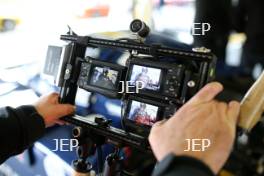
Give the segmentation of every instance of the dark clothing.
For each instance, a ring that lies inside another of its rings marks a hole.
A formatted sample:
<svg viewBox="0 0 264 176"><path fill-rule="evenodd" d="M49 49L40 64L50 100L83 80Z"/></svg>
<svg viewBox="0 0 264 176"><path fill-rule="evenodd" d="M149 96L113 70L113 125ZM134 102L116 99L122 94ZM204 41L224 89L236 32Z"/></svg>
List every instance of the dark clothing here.
<svg viewBox="0 0 264 176"><path fill-rule="evenodd" d="M245 33L247 37L243 47L242 60L241 64L245 69L245 71L251 73L253 68L256 63L261 63L263 67L264 65L264 10L264 1L262 0L256 0L252 1L248 0L239 0L239 3L235 9L235 15L234 26L236 30L236 31Z"/></svg>
<svg viewBox="0 0 264 176"><path fill-rule="evenodd" d="M28 147L35 141L43 135L45 130L45 126L43 118L39 115L33 106L20 106L22 107L14 108L8 107L4 108L0 108L0 164L2 163L11 156L15 155L20 153Z"/></svg>
<svg viewBox="0 0 264 176"><path fill-rule="evenodd" d="M249 50L249 48L248 50L246 45L244 45L244 48L242 52L241 63L242 68L243 66L243 71L242 73L247 76L248 76L252 75L252 71L257 63L261 64L263 68L264 66L264 54L262 55L257 55L253 53Z"/></svg>
<svg viewBox="0 0 264 176"><path fill-rule="evenodd" d="M239 4L238 5L235 9L235 21L234 19L235 26L234 24L235 29L239 32L243 32L245 33L247 37L246 41L244 45L244 50L246 50L254 55L257 55L264 56L264 44L263 46L264 40L264 1L262 0L239 0Z"/></svg>
<svg viewBox="0 0 264 176"><path fill-rule="evenodd" d="M219 59L224 60L226 52L225 53L227 43L228 41L229 34L232 26L231 23L231 10L232 12L231 0L196 0L195 9L196 7L196 12L194 22L197 23L209 23L211 27L210 31L208 31L203 35L194 35L194 45L195 47L199 47L203 46L212 50L212 51Z"/></svg>
<svg viewBox="0 0 264 176"><path fill-rule="evenodd" d="M0 137L1 141L0 148L0 164L2 163L9 157L20 153L29 146L40 137L44 134L45 128L44 120L37 112L33 106L22 106L16 109L8 107L0 109ZM211 170L204 164L200 161L193 158L187 157L177 157L171 154L167 156L164 160L158 163L152 175L155 176L214 176Z"/></svg>
<svg viewBox="0 0 264 176"><path fill-rule="evenodd" d="M177 157L171 154L170 154L161 161L156 167L152 176L214 176L213 172L209 169L209 167L200 161L196 159L190 157L180 156Z"/></svg>

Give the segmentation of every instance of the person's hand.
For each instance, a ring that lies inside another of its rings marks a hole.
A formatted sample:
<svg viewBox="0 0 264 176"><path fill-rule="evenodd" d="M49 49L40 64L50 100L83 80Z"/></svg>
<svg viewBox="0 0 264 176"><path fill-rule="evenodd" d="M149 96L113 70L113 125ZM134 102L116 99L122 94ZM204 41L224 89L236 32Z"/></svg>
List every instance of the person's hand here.
<svg viewBox="0 0 264 176"><path fill-rule="evenodd" d="M66 123L58 118L71 114L75 111L75 107L73 105L67 104L59 104L58 98L59 100L59 95L56 93L51 93L51 94L41 97L34 105L38 113L43 117L46 127L48 127L53 125L56 123L61 124L61 125Z"/></svg>
<svg viewBox="0 0 264 176"><path fill-rule="evenodd" d="M214 173L217 173L222 167L226 161L231 151L234 142L237 119L238 119L240 106L238 102L233 101L228 104L221 102L214 101L215 96L223 90L222 84L216 83L209 83L203 88L190 100L183 106L168 120L155 123L150 132L149 141L152 149L156 157L159 161L161 160L170 153L177 155L183 155L196 158L204 162L211 168ZM204 151L185 151L188 147L187 139L210 139L211 145Z"/></svg>

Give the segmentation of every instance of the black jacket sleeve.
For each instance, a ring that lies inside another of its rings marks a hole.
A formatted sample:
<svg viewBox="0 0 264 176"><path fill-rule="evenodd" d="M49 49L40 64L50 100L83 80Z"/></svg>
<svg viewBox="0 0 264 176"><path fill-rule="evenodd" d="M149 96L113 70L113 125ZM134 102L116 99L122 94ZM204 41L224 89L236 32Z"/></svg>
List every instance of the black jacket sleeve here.
<svg viewBox="0 0 264 176"><path fill-rule="evenodd" d="M238 32L247 32L245 31L247 20L247 11L246 9L247 5L245 0L239 0L238 3L238 5L233 8L233 15L234 13L232 20L233 18L233 28Z"/></svg>
<svg viewBox="0 0 264 176"><path fill-rule="evenodd" d="M209 167L200 161L194 158L183 156L176 156L172 154L171 154L166 157L159 163L158 163L153 172L152 176L214 176L213 172L211 171Z"/></svg>
<svg viewBox="0 0 264 176"><path fill-rule="evenodd" d="M17 108L6 107L4 108L0 108L0 164L4 162L8 158L13 155L19 154L44 134L45 130L45 126L43 118L37 113L36 109L32 106L21 106Z"/></svg>

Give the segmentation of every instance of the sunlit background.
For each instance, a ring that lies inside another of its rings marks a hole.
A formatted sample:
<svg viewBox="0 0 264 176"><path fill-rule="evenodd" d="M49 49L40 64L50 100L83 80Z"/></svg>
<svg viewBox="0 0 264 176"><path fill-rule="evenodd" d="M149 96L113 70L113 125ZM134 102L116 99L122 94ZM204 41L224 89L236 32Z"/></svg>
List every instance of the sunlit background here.
<svg viewBox="0 0 264 176"><path fill-rule="evenodd" d="M187 43L191 43L192 39L190 31L194 15L194 0L169 0L165 1L163 6L159 0L141 0L139 1L127 0L41 0L0 0L0 19L7 23L2 23L0 37L0 46L1 50L0 54L1 68L33 62L42 60L45 56L46 49L49 44L60 44L59 38L60 34L63 34L68 31L67 24L79 35L87 35L92 33L127 30L131 21L135 17L139 17L148 23L152 28L152 30L161 31L174 38Z"/></svg>
<svg viewBox="0 0 264 176"><path fill-rule="evenodd" d="M132 19L138 18L146 22L150 26L151 31L163 36L167 37L174 41L190 45L193 44L194 40L191 31L194 22L195 10L195 0L0 0L0 80L12 83L18 83L28 87L30 79L40 74L46 57L47 49L49 45L56 45L60 46L66 43L60 40L60 34L66 34L70 27L73 31L79 35L88 35L103 32L115 32L127 30ZM239 67L243 43L246 39L244 34L237 34L232 31L226 49L225 63L229 66ZM41 94L50 91L43 82L36 84ZM256 75L260 74L261 67L256 67ZM8 85L7 88L12 90L12 86ZM1 91L5 93L6 87ZM10 98L10 103L15 104ZM224 57L219 59L223 61Z"/></svg>

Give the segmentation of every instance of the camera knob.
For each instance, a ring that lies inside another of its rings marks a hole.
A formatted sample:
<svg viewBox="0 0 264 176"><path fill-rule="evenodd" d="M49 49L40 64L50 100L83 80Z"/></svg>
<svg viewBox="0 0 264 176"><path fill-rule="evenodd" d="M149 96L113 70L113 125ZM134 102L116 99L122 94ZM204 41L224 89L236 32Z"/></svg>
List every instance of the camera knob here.
<svg viewBox="0 0 264 176"><path fill-rule="evenodd" d="M111 124L112 120L101 117L95 117L95 124L96 122L99 126L103 127L107 127Z"/></svg>
<svg viewBox="0 0 264 176"><path fill-rule="evenodd" d="M74 136L76 138L81 136L82 132L81 128L79 127L75 127L72 131L73 138Z"/></svg>
<svg viewBox="0 0 264 176"><path fill-rule="evenodd" d="M142 21L138 19L136 19L132 21L130 25L130 29L133 33L137 33L139 36L144 38L147 37L150 31L150 28Z"/></svg>

